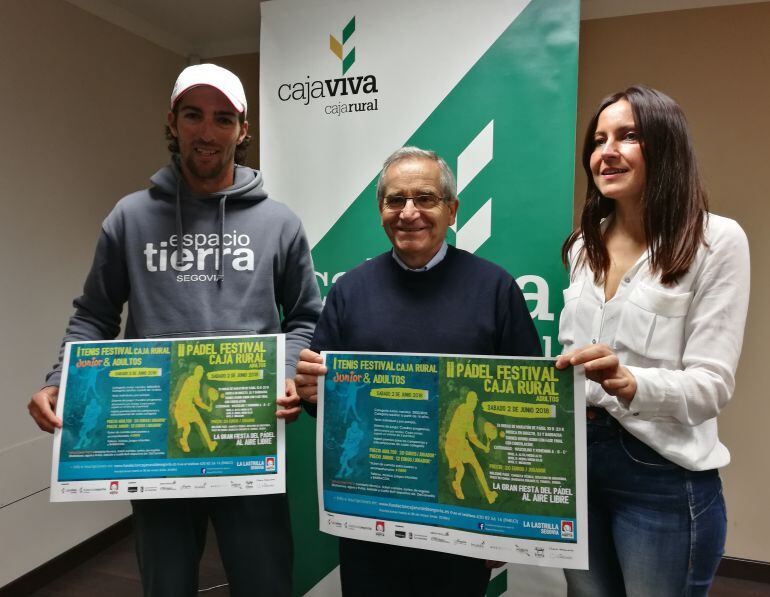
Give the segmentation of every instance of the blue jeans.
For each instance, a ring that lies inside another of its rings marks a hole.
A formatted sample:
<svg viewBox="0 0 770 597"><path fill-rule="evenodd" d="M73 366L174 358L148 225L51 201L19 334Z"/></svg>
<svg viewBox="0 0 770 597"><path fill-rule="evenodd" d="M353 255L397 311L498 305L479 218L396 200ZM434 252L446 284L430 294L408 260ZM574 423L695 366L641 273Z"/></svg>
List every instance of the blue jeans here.
<svg viewBox="0 0 770 597"><path fill-rule="evenodd" d="M669 461L623 429L606 411L600 410L595 419L588 421L588 491L589 571L566 570L569 597L659 597L706 596L723 553L726 531L726 513L720 478L716 470L689 471Z"/></svg>

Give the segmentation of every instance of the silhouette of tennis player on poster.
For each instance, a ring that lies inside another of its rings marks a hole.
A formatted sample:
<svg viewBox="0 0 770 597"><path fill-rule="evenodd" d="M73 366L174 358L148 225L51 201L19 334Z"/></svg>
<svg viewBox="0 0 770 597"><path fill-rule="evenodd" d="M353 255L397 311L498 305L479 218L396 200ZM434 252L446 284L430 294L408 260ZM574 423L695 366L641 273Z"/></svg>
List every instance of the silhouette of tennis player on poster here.
<svg viewBox="0 0 770 597"><path fill-rule="evenodd" d="M494 503L498 496L498 492L490 490L482 468L473 449L472 445L489 454L491 441L496 435L496 427L491 423L487 423L484 430L487 437L487 443L483 444L478 438L475 431L475 410L478 403L478 397L475 391L468 391L465 402L457 406L447 430L444 448L450 468L455 470L455 475L451 485L457 498L464 501L465 497L462 488L462 482L465 472L465 465L469 464L474 472L477 480L489 504Z"/></svg>
<svg viewBox="0 0 770 597"><path fill-rule="evenodd" d="M218 399L218 391L209 392L210 403L206 404L201 397L201 382L204 372L203 366L198 365L183 383L176 399L173 412L177 427L183 431L179 439L179 444L183 452L190 453L189 438L192 426L195 425L198 433L210 452L214 452L218 442L213 441L198 409L202 409L208 412L212 411L214 402Z"/></svg>

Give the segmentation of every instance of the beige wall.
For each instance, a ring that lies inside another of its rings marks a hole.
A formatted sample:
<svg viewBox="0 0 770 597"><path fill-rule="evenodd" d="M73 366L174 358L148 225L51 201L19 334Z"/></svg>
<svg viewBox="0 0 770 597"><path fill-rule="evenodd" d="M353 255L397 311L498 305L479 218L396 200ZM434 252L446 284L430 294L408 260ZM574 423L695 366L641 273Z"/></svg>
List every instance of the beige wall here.
<svg viewBox="0 0 770 597"><path fill-rule="evenodd" d="M185 59L100 20L60 0L3 0L0 22L0 107L3 122L0 155L3 215L0 221L0 339L0 410L0 587L76 544L129 513L126 503L47 504L51 446L50 436L38 431L27 414L26 404L31 393L42 385L44 374L55 358L74 295L80 293L101 221L120 196L147 185L147 178L168 159L162 132L172 82Z"/></svg>
<svg viewBox="0 0 770 597"><path fill-rule="evenodd" d="M736 219L748 234L752 259L751 302L735 397L720 418L720 437L732 452L732 464L722 471L728 507L727 555L770 562L770 520L766 513L770 497L767 458L770 453L770 400L762 376L763 340L770 336L770 281L766 261L770 254L770 235L765 231L770 215L766 177L770 160L770 76L770 2L746 5L662 13L582 22L580 45L577 152L579 156L585 127L601 97L638 82L655 87L675 98L687 113L703 175L710 193L710 207L713 212ZM580 167L576 173L576 206L581 206L586 179Z"/></svg>

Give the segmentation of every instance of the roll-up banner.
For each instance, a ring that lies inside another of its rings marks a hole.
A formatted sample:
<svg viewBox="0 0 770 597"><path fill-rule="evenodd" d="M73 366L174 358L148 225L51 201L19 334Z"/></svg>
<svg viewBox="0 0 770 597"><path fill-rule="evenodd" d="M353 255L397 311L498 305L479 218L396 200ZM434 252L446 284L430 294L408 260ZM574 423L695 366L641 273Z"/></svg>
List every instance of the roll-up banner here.
<svg viewBox="0 0 770 597"><path fill-rule="evenodd" d="M272 197L289 205L301 217L312 247L317 278L323 297L344 272L390 248L378 216L375 187L383 160L400 146L412 145L438 152L456 172L460 204L457 221L447 235L448 242L507 268L520 285L541 338L545 357L558 354L558 319L567 275L560 261L560 246L571 229L577 77L579 0L395 0L385 3L374 0L275 0L262 3L260 70L260 155L266 186ZM314 422L307 417L288 427L287 471L296 549L295 593L338 595L336 539L319 533L315 486ZM505 574L496 575L488 594L505 594Z"/></svg>

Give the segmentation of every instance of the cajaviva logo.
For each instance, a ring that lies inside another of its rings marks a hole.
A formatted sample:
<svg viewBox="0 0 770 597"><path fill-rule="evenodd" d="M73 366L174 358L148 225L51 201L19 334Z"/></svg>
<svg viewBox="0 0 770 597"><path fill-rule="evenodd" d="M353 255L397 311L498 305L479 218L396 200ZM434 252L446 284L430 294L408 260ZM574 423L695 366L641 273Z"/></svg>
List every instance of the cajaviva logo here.
<svg viewBox="0 0 770 597"><path fill-rule="evenodd" d="M371 112L379 110L377 80L374 74L344 76L356 60L355 48L349 41L356 30L356 19L354 15L348 22L342 32L341 43L334 35L330 35L329 46L332 53L342 62L342 76L335 78L313 80L308 74L305 81L287 82L279 85L277 91L278 99L282 102L297 102L307 107L313 100L334 101L321 106L325 115L339 116L354 113ZM368 96L361 99L360 94Z"/></svg>
<svg viewBox="0 0 770 597"><path fill-rule="evenodd" d="M345 56L344 53L344 46L353 34L356 28L355 16L353 16L344 28L342 34L342 42L338 41L334 36L330 34L329 39L329 45L331 52L342 62L342 74L345 75L348 70L353 64L356 58L355 51L355 47L351 48Z"/></svg>

